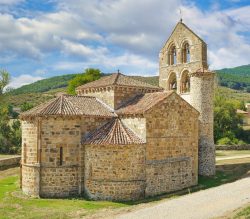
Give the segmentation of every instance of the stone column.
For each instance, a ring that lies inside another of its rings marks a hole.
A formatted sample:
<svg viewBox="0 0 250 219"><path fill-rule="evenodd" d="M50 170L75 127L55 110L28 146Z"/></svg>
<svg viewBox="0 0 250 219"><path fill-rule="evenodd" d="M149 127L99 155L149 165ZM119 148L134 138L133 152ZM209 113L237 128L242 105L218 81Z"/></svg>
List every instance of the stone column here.
<svg viewBox="0 0 250 219"><path fill-rule="evenodd" d="M199 175L207 176L211 176L215 174L215 149L213 133L213 122L214 118L213 113L213 108L214 86L214 78L215 74L213 72L203 71L191 74L190 82L191 86L190 95L190 104L200 112L199 121L199 159L198 157L199 163Z"/></svg>

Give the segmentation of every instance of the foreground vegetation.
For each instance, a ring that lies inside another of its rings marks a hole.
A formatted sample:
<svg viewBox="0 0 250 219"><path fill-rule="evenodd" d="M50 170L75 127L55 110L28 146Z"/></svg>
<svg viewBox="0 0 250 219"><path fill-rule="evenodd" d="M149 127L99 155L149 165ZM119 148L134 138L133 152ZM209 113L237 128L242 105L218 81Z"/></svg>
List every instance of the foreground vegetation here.
<svg viewBox="0 0 250 219"><path fill-rule="evenodd" d="M17 218L26 218L24 219L33 218L79 218L96 213L100 211L111 211L120 208L132 206L143 203L158 201L168 198L174 198L186 194L209 188L221 185L225 183L234 181L242 177L246 176L250 168L250 158L246 163L236 164L233 162L225 166L221 165L217 166L216 176L212 178L210 177L199 177L199 185L194 187L177 192L163 195L134 202L123 202L123 203L103 201L92 201L77 197L69 199L46 199L32 198L24 195L19 187L19 168L13 168L8 170L0 171L0 219ZM245 210L241 214L245 214L249 210Z"/></svg>
<svg viewBox="0 0 250 219"><path fill-rule="evenodd" d="M234 219L243 219L244 218L245 219L249 219L250 217L250 206L249 206L247 207L246 207L240 210L233 218Z"/></svg>
<svg viewBox="0 0 250 219"><path fill-rule="evenodd" d="M30 198L22 194L22 193L19 187L19 177L16 175L12 176L9 176L0 180L0 218L39 218L79 218L95 212L100 209L107 208L116 208L126 206L126 204L101 201L90 201L83 199L79 198L65 199L44 199ZM17 171L18 174L18 168Z"/></svg>

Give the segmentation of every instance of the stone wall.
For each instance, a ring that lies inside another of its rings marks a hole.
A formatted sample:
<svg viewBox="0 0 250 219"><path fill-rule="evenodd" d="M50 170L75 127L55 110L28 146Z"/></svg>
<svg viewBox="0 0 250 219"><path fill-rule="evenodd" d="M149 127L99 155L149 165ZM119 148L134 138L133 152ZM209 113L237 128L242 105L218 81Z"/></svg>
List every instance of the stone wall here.
<svg viewBox="0 0 250 219"><path fill-rule="evenodd" d="M216 150L250 150L250 144L245 144L247 145L216 145Z"/></svg>
<svg viewBox="0 0 250 219"><path fill-rule="evenodd" d="M92 199L99 200L97 199L112 200L133 200L138 199L144 197L145 183L145 145L85 145L85 194L89 196Z"/></svg>
<svg viewBox="0 0 250 219"><path fill-rule="evenodd" d="M25 164L33 164L37 163L37 158L38 154L37 151L38 147L37 143L38 139L38 135L37 131L38 125L37 120L32 120L28 121L22 121L22 163Z"/></svg>
<svg viewBox="0 0 250 219"><path fill-rule="evenodd" d="M84 168L84 149L81 143L82 137L87 135L87 134L108 121L104 118L87 118L83 117L71 118L49 117L47 118L39 119L22 122L23 143L22 152L23 156L22 163L23 167L22 172L22 181L23 191L29 195L47 197L65 197L83 193ZM40 129L39 134L36 132Z"/></svg>
<svg viewBox="0 0 250 219"><path fill-rule="evenodd" d="M146 196L150 196L162 194L168 192L179 190L197 184L197 181L193 179L192 160L188 157L181 157L177 158L169 158L164 160L158 161L153 161L147 162L146 174L147 176L146 190L145 192Z"/></svg>
<svg viewBox="0 0 250 219"><path fill-rule="evenodd" d="M78 165L74 166L68 166L64 165L60 167L42 167L41 170L41 186L40 197L67 197L74 196L79 194L79 174Z"/></svg>
<svg viewBox="0 0 250 219"><path fill-rule="evenodd" d="M135 133L142 139L146 140L146 119L144 117L128 116L123 116L121 119L121 121Z"/></svg>
<svg viewBox="0 0 250 219"><path fill-rule="evenodd" d="M147 181L146 196L151 196L191 186L197 184L198 168L198 112L191 108L189 104L184 101L177 95L171 95L168 99L164 100L161 104L155 107L145 115L146 119L147 134L146 157L146 175Z"/></svg>
<svg viewBox="0 0 250 219"><path fill-rule="evenodd" d="M28 195L36 197L39 197L40 193L40 166L38 165L33 164L31 165L26 164L22 164L21 168L22 174L22 186L21 184L22 190L23 192Z"/></svg>
<svg viewBox="0 0 250 219"><path fill-rule="evenodd" d="M213 109L214 89L214 73L210 73L206 72L205 74L193 74L191 77L191 83L192 85L190 94L191 100L190 98L190 103L194 108L200 112L199 121L199 174L201 175L210 176L215 174L215 149L213 131L213 125L214 117L213 113L214 107Z"/></svg>
<svg viewBox="0 0 250 219"><path fill-rule="evenodd" d="M202 175L210 176L215 174L215 151L213 137L213 105L214 83L214 74L205 70L208 69L207 60L207 47L205 43L187 27L183 23L179 22L174 31L163 48L160 53L159 66L160 67L159 82L160 86L166 90L170 90L169 84L174 74L176 77L177 87L176 91L196 109L200 112L199 137L199 174ZM185 72L187 72L190 79L190 92L187 94L181 94L182 75L186 75ZM186 41L189 45L190 51L190 63L183 63L182 58L183 47ZM169 65L168 60L168 55L173 44L176 48L176 63L172 65ZM205 69L204 73L199 75L195 73L199 70L201 71Z"/></svg>
<svg viewBox="0 0 250 219"><path fill-rule="evenodd" d="M167 90L168 90L168 78L171 72L175 73L177 77L177 92L180 93L180 85L181 73L185 70L191 73L196 71L199 69L203 68L207 69L207 51L206 44L198 37L181 23L178 23L176 28L160 52L159 67L160 72L159 75L159 82L160 86ZM171 45L175 45L177 54L177 63L174 65L168 65L167 59L169 51ZM190 49L190 63L182 63L182 56L183 46L185 42L188 42Z"/></svg>
<svg viewBox="0 0 250 219"><path fill-rule="evenodd" d="M117 109L122 105L136 96L140 94L146 93L153 92L157 91L157 89L145 88L136 87L122 86L116 86L118 85L111 87L95 88L78 91L78 95L91 96L95 97L102 101L106 104L113 109Z"/></svg>
<svg viewBox="0 0 250 219"><path fill-rule="evenodd" d="M0 159L0 170L6 169L11 167L15 167L20 165L21 157L22 156L14 156L12 157Z"/></svg>
<svg viewBox="0 0 250 219"><path fill-rule="evenodd" d="M45 197L66 197L70 195L74 195L78 194L78 185L81 179L79 179L78 174L78 168L80 168L81 156L81 119L71 118L73 119L53 118L49 118L42 121L41 126L41 150L42 148L41 157L41 175L40 196Z"/></svg>
<svg viewBox="0 0 250 219"><path fill-rule="evenodd" d="M148 93L152 92L156 92L158 90L154 89L145 88L135 87L128 87L116 86L115 88L114 109L117 109L122 105L132 99L136 96L140 94Z"/></svg>
<svg viewBox="0 0 250 219"><path fill-rule="evenodd" d="M78 95L89 96L91 96L96 97L102 101L106 104L113 109L114 109L115 104L114 101L114 89L112 88L95 88L97 89L84 90L78 91Z"/></svg>
<svg viewBox="0 0 250 219"><path fill-rule="evenodd" d="M22 165L22 174L21 179L22 189L24 193L30 195L35 196L39 196L40 180L39 176L40 170L38 163L38 122L35 118L31 120L27 121L22 121L22 157L21 161Z"/></svg>

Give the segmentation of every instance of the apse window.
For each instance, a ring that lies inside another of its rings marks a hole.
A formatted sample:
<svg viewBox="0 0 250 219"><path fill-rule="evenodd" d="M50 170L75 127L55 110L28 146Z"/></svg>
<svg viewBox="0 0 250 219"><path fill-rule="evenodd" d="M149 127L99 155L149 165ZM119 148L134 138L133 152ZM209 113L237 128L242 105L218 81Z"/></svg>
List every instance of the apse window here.
<svg viewBox="0 0 250 219"><path fill-rule="evenodd" d="M59 165L62 166L63 162L63 147L60 147L60 156Z"/></svg>

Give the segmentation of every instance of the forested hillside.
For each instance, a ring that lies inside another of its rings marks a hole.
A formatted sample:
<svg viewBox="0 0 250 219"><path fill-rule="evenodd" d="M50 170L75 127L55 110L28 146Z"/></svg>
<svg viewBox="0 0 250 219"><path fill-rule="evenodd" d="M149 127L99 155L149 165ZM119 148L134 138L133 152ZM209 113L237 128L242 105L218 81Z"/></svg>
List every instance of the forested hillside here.
<svg viewBox="0 0 250 219"><path fill-rule="evenodd" d="M234 89L239 90L243 90L250 93L250 65L244 65L246 66L241 66L233 68L227 68L219 70L216 71L218 76L218 81L221 86L223 86Z"/></svg>
<svg viewBox="0 0 250 219"><path fill-rule="evenodd" d="M67 87L70 80L80 74L70 74L68 75L57 76L35 82L31 84L23 86L8 93L9 101L13 106L18 107L26 102L31 102L34 106L54 97L57 92L67 92ZM220 87L219 92L227 98L231 98L239 100L242 100L246 102L250 102L250 65L233 68L223 69L216 71L217 73L218 84L226 88ZM148 77L138 76L131 76L134 78L149 83L153 85L158 85L159 77L157 76ZM107 74L102 74L102 76L109 75Z"/></svg>
<svg viewBox="0 0 250 219"><path fill-rule="evenodd" d="M25 85L10 92L11 95L25 94L30 93L41 93L49 91L54 89L66 87L68 86L68 82L76 76L78 74L69 74L67 75L57 76L41 80L35 82L27 85Z"/></svg>

